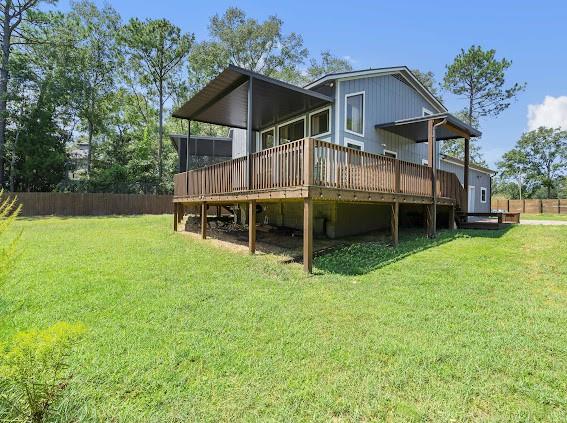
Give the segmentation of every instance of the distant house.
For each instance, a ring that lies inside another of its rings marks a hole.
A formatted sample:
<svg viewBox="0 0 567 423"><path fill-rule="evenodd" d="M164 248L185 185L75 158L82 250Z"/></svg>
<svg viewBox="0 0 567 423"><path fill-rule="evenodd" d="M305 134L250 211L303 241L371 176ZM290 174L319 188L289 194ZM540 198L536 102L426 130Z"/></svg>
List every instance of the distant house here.
<svg viewBox="0 0 567 423"><path fill-rule="evenodd" d="M469 165L468 155L463 162L441 155L439 145L443 140L462 139L467 153L470 138L481 136L480 132L449 113L442 103L422 85L406 66L328 74L302 88L240 68L231 65L174 113L174 117L216 124L234 128L231 134L232 157L224 163L180 173L175 177L176 222L183 213L185 205L200 205L205 216L208 205L236 204L247 205L256 212L250 213L250 248L254 251L255 220L304 230L305 264L309 271L313 234L338 237L379 229L391 229L393 242L397 243L398 224L409 225L424 221L431 236L441 224L454 228L456 212L490 211L490 170Z"/></svg>
<svg viewBox="0 0 567 423"><path fill-rule="evenodd" d="M78 142L71 147L68 151L71 164L71 168L68 173L69 179L74 180L80 179L86 175L87 169L87 161L89 149L89 146L87 142Z"/></svg>

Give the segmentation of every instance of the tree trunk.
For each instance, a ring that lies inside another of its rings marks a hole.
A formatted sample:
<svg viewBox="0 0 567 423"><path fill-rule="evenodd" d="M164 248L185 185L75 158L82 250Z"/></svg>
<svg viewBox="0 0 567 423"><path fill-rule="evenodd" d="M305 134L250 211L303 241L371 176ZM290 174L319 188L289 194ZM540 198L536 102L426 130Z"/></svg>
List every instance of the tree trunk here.
<svg viewBox="0 0 567 423"><path fill-rule="evenodd" d="M8 70L10 51L11 34L10 25L10 19L11 1L7 0L4 9L4 13L2 27L2 36L3 40L2 45L2 61L0 71L0 188L4 183L4 153L5 141L6 123L7 101L7 94L9 74Z"/></svg>
<svg viewBox="0 0 567 423"><path fill-rule="evenodd" d="M20 128L18 127L16 131L13 149L10 165L10 176L9 178L10 192L14 192L15 190L15 173L16 155L20 132Z"/></svg>
<svg viewBox="0 0 567 423"><path fill-rule="evenodd" d="M88 142L87 163L87 174L90 178L91 169L92 153L92 144L94 128L92 121L92 119L88 119Z"/></svg>
<svg viewBox="0 0 567 423"><path fill-rule="evenodd" d="M159 136L158 159L158 170L159 184L161 185L162 181L163 171L162 155L163 151L163 81L160 81L159 96Z"/></svg>

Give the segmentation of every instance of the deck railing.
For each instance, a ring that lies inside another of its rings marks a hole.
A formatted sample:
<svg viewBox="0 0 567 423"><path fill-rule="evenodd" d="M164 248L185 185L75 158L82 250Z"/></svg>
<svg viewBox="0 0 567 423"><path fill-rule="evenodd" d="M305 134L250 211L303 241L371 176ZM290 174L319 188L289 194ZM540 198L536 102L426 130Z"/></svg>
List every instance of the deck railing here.
<svg viewBox="0 0 567 423"><path fill-rule="evenodd" d="M403 161L380 155L361 151L320 140L306 138L257 152L250 156L250 170L247 156L182 173L176 174L174 181L174 196L179 197L236 193L251 190L261 190L296 187L312 185L332 188L426 196L431 196L431 168L427 166ZM462 204L462 186L454 173L437 170L437 196L456 199L458 204Z"/></svg>

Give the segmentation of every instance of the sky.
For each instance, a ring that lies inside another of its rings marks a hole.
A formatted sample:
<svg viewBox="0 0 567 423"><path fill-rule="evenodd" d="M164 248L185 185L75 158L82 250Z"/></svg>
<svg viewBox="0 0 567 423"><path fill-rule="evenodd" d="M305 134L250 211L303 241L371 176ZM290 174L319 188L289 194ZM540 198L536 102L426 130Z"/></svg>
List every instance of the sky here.
<svg viewBox="0 0 567 423"><path fill-rule="evenodd" d="M442 79L446 67L462 49L477 43L485 49L496 49L498 59L504 57L514 62L506 77L509 84L516 82L527 82L527 88L508 109L497 117L488 117L481 120L480 124L483 135L479 143L489 166L494 166L504 152L512 148L523 132L540 126L567 127L567 1L563 0L514 0L440 1L432 2L400 0L350 1L311 0L289 1L162 0L158 1L112 0L110 4L126 19L133 17L144 18L167 18L185 31L194 33L198 41L208 38L208 19L215 14L222 14L229 6L238 6L251 17L261 20L276 14L284 23L284 33L297 32L303 36L304 43L312 55L318 55L323 50L329 50L336 56L348 58L354 69L363 69L404 65L424 71L432 71L438 80ZM444 104L451 111L461 110L466 102L448 93L443 93ZM68 10L69 0L60 0L58 8Z"/></svg>

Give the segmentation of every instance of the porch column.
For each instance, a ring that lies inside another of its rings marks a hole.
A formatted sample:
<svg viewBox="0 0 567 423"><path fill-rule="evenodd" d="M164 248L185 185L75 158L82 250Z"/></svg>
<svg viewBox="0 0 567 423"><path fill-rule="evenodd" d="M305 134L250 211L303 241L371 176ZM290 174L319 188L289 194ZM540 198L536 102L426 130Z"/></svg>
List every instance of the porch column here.
<svg viewBox="0 0 567 423"><path fill-rule="evenodd" d="M312 273L313 255L313 206L312 199L307 196L304 200L304 213L303 232L303 255L304 271L308 273Z"/></svg>
<svg viewBox="0 0 567 423"><path fill-rule="evenodd" d="M429 237L436 237L436 225L437 203L437 183L436 172L437 168L436 151L436 140L434 124L434 120L430 119L428 122L428 161L431 168L431 190L432 196L431 213L429 225Z"/></svg>
<svg viewBox="0 0 567 423"><path fill-rule="evenodd" d="M246 149L247 155L246 169L247 167L246 176L246 185L249 190L251 188L252 178L252 173L253 171L251 161L251 155L254 151L254 146L253 121L253 92L254 78L249 76L248 86L247 101L247 145Z"/></svg>
<svg viewBox="0 0 567 423"><path fill-rule="evenodd" d="M207 206L206 202L202 202L201 205L200 219L201 221L201 237L202 239L206 239L207 233Z"/></svg>
<svg viewBox="0 0 567 423"><path fill-rule="evenodd" d="M249 249L250 254L254 254L256 247L256 202L257 201L253 200L249 202L249 216L248 221L249 231L248 235Z"/></svg>
<svg viewBox="0 0 567 423"><path fill-rule="evenodd" d="M465 137L464 144L464 166L463 181L464 191L463 208L463 212L467 213L468 211L469 182L469 175L470 153L470 139ZM464 221L467 222L469 217L465 214Z"/></svg>
<svg viewBox="0 0 567 423"><path fill-rule="evenodd" d="M397 247L399 243L399 202L396 201L391 207L391 228L392 246Z"/></svg>
<svg viewBox="0 0 567 423"><path fill-rule="evenodd" d="M191 127L190 128L191 122L191 120L188 120L188 127L187 134L186 149L185 168L185 172L187 172L189 167L190 147Z"/></svg>

